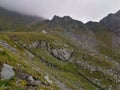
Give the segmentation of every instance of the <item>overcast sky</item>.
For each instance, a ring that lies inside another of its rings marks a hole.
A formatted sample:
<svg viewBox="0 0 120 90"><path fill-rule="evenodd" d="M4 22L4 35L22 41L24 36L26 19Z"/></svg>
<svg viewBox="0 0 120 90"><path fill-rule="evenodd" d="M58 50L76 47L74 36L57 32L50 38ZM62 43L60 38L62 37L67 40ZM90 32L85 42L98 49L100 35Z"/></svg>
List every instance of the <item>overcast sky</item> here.
<svg viewBox="0 0 120 90"><path fill-rule="evenodd" d="M68 15L75 19L77 19L81 21L86 22L90 20L94 21L98 21L108 14L110 13L114 13L119 10L120 10L120 0L0 0L0 6L6 8L10 10L16 11L18 12L27 14L40 16L51 19L54 15L64 16Z"/></svg>

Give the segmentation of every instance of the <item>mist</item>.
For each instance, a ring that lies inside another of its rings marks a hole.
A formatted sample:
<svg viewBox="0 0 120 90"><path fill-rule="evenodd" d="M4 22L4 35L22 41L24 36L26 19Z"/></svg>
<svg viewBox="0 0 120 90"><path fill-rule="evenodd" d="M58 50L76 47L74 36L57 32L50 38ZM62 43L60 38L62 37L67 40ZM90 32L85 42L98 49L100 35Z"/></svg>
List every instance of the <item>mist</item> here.
<svg viewBox="0 0 120 90"><path fill-rule="evenodd" d="M120 10L120 0L0 0L0 7L2 7L9 10L15 11L20 13L34 16L38 16L43 17L49 19L50 19L55 15L62 16L66 16L68 15L75 19L85 22L90 21L98 21L108 14L110 13L114 13L119 10Z"/></svg>

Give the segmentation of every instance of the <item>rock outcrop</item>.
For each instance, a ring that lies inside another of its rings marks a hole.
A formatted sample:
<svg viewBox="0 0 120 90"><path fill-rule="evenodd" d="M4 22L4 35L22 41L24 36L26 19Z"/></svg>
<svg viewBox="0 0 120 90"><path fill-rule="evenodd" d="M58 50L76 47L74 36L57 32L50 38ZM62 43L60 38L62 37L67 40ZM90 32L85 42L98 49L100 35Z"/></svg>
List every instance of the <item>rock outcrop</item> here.
<svg viewBox="0 0 120 90"><path fill-rule="evenodd" d="M47 75L43 77L45 78L45 79L49 84L53 84L53 81L49 79L49 76Z"/></svg>
<svg viewBox="0 0 120 90"><path fill-rule="evenodd" d="M15 75L15 71L14 73L13 67L7 64L4 64L1 72L1 79L4 80L8 80L14 77Z"/></svg>
<svg viewBox="0 0 120 90"><path fill-rule="evenodd" d="M16 50L16 49L6 42L1 40L0 41L0 45L4 47L10 51L13 52L17 51Z"/></svg>
<svg viewBox="0 0 120 90"><path fill-rule="evenodd" d="M66 49L67 48L63 49L52 49L51 52L53 56L63 61L65 61L69 60L72 54L72 50Z"/></svg>
<svg viewBox="0 0 120 90"><path fill-rule="evenodd" d="M33 41L28 47L29 49L36 48L47 48L47 43L44 41Z"/></svg>
<svg viewBox="0 0 120 90"><path fill-rule="evenodd" d="M56 58L62 61L68 61L72 55L73 51L72 49L64 47L62 48L58 48L50 46L50 44L44 41L36 41L32 42L27 48L29 49L36 48L44 48L52 55ZM66 44L63 45L66 46ZM55 42L55 44L56 44L56 43Z"/></svg>
<svg viewBox="0 0 120 90"><path fill-rule="evenodd" d="M119 35L120 35L120 11L118 11L118 12L114 14L110 14L106 17L101 20L100 23L106 26L114 32Z"/></svg>
<svg viewBox="0 0 120 90"><path fill-rule="evenodd" d="M16 80L17 78L16 84L20 84L22 80L25 80L26 81L26 85L27 87L31 86L32 87L41 86L43 83L38 79L34 77L33 76L26 73L22 71L18 70L16 70L17 74L16 72L16 78L17 76Z"/></svg>
<svg viewBox="0 0 120 90"><path fill-rule="evenodd" d="M89 70L90 71L88 76L87 77L88 78L90 79L88 80L90 80L97 85L104 88L108 88L108 87L109 86L104 86L102 82L103 80L100 78L93 77L91 78L92 77L88 77L95 73L98 72L102 73L104 78L107 80L111 80L111 82L114 82L119 86L120 84L120 64L112 59L112 58L104 56L105 55L98 55L101 57L106 58L106 60L104 62L110 63L111 66L107 67L107 68L96 65L91 64L89 61L81 60L79 60L75 63L81 68L79 69L85 70ZM114 88L112 87L114 86L110 85L109 88L112 88L111 90ZM117 88L116 86L117 90L119 90L120 88L118 87ZM82 71L81 73L83 73ZM108 77L109 76L111 77Z"/></svg>

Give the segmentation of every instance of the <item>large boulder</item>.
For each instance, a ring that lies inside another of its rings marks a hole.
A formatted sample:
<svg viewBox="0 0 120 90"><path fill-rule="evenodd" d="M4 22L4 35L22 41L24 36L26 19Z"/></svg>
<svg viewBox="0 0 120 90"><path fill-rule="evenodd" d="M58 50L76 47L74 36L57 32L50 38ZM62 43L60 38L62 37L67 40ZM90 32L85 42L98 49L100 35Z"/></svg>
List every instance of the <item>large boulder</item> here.
<svg viewBox="0 0 120 90"><path fill-rule="evenodd" d="M8 65L9 64L4 64L1 72L1 79L4 80L8 80L14 77L15 73L12 66Z"/></svg>
<svg viewBox="0 0 120 90"><path fill-rule="evenodd" d="M63 49L52 49L52 55L62 61L66 61L69 60L72 54L72 50L70 50L65 48Z"/></svg>

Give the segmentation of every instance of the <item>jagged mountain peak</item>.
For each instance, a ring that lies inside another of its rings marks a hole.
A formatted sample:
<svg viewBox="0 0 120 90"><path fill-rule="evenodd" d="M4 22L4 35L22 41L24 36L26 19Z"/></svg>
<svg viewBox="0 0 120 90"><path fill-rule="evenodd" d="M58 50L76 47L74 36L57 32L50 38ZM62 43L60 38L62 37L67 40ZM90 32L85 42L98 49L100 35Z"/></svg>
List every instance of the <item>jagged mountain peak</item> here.
<svg viewBox="0 0 120 90"><path fill-rule="evenodd" d="M119 34L120 32L120 9L119 11L113 14L110 14L102 19L100 22L100 24L104 25L105 26L117 34Z"/></svg>
<svg viewBox="0 0 120 90"><path fill-rule="evenodd" d="M120 20L120 10L115 13L111 13L102 19L100 22L102 22L107 19L107 20L110 19L108 20L112 19L111 20L115 19L116 20Z"/></svg>
<svg viewBox="0 0 120 90"><path fill-rule="evenodd" d="M50 19L49 26L53 28L54 27L59 27L59 26L64 28L62 29L69 30L67 31L71 30L75 30L79 28L80 30L80 28L85 29L85 27L84 23L83 23L80 21L73 19L69 16L65 16L61 17L55 15L51 21Z"/></svg>
<svg viewBox="0 0 120 90"><path fill-rule="evenodd" d="M51 19L54 20L61 18L60 17L56 15Z"/></svg>
<svg viewBox="0 0 120 90"><path fill-rule="evenodd" d="M68 19L73 19L69 16L65 16L61 17L56 15L52 18L54 19L58 19L56 18L63 19L61 18Z"/></svg>
<svg viewBox="0 0 120 90"><path fill-rule="evenodd" d="M71 16L66 16L60 17L56 15L52 18L51 22L52 21L57 21L68 22L73 21L75 20L70 17ZM77 20L76 19L76 21L77 21Z"/></svg>
<svg viewBox="0 0 120 90"><path fill-rule="evenodd" d="M120 14L120 10L116 12L118 13L116 14Z"/></svg>

